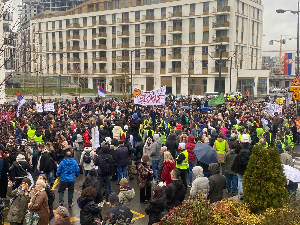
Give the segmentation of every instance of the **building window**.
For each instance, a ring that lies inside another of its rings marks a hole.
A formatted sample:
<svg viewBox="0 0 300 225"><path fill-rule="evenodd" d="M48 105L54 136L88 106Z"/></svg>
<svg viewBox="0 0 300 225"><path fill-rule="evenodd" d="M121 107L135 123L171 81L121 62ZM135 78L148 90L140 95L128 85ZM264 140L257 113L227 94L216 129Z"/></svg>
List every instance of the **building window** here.
<svg viewBox="0 0 300 225"><path fill-rule="evenodd" d="M140 68L140 62L135 62L135 70L139 70Z"/></svg>
<svg viewBox="0 0 300 225"><path fill-rule="evenodd" d="M208 60L202 60L202 69L207 69L208 67Z"/></svg>
<svg viewBox="0 0 300 225"><path fill-rule="evenodd" d="M59 38L63 38L63 36L62 31L59 31Z"/></svg>
<svg viewBox="0 0 300 225"><path fill-rule="evenodd" d="M189 55L191 56L195 54L195 47L189 47Z"/></svg>
<svg viewBox="0 0 300 225"><path fill-rule="evenodd" d="M192 70L194 69L194 61L189 61L189 69Z"/></svg>
<svg viewBox="0 0 300 225"><path fill-rule="evenodd" d="M112 14L112 21L113 23L116 22L116 14Z"/></svg>
<svg viewBox="0 0 300 225"><path fill-rule="evenodd" d="M112 46L116 46L116 39L114 39L116 38L112 39Z"/></svg>
<svg viewBox="0 0 300 225"><path fill-rule="evenodd" d="M166 7L162 7L164 8L161 8L161 17L166 17Z"/></svg>
<svg viewBox="0 0 300 225"><path fill-rule="evenodd" d="M166 56L166 50L167 49L163 48L161 50L161 56Z"/></svg>
<svg viewBox="0 0 300 225"><path fill-rule="evenodd" d="M135 50L135 57L140 57L140 50Z"/></svg>
<svg viewBox="0 0 300 225"><path fill-rule="evenodd" d="M191 18L189 19L190 25L190 27L195 27L195 18Z"/></svg>
<svg viewBox="0 0 300 225"><path fill-rule="evenodd" d="M203 33L203 41L208 41L209 39L209 33L210 32L206 31L204 32Z"/></svg>
<svg viewBox="0 0 300 225"><path fill-rule="evenodd" d="M166 35L161 35L161 43L166 43Z"/></svg>
<svg viewBox="0 0 300 225"><path fill-rule="evenodd" d="M189 41L191 42L195 42L195 32L191 33L189 33Z"/></svg>
<svg viewBox="0 0 300 225"><path fill-rule="evenodd" d="M203 26L209 26L209 17L203 17Z"/></svg>
<svg viewBox="0 0 300 225"><path fill-rule="evenodd" d="M112 29L112 34L116 34L116 26L113 26Z"/></svg>
<svg viewBox="0 0 300 225"><path fill-rule="evenodd" d="M135 11L135 18L136 20L140 19L140 11Z"/></svg>
<svg viewBox="0 0 300 225"><path fill-rule="evenodd" d="M204 2L203 5L203 12L208 12L209 10L209 2Z"/></svg>
<svg viewBox="0 0 300 225"><path fill-rule="evenodd" d="M116 70L116 63L112 63L112 70Z"/></svg>
<svg viewBox="0 0 300 225"><path fill-rule="evenodd" d="M140 45L140 37L135 37L135 45Z"/></svg>
<svg viewBox="0 0 300 225"><path fill-rule="evenodd" d="M135 32L140 32L140 24L136 24L135 27Z"/></svg>
<svg viewBox="0 0 300 225"><path fill-rule="evenodd" d="M191 4L190 7L190 13L195 13L195 9L196 5L195 4Z"/></svg>
<svg viewBox="0 0 300 225"><path fill-rule="evenodd" d="M166 67L166 62L161 62L161 69L165 69Z"/></svg>
<svg viewBox="0 0 300 225"><path fill-rule="evenodd" d="M116 51L112 51L112 58L116 58Z"/></svg>

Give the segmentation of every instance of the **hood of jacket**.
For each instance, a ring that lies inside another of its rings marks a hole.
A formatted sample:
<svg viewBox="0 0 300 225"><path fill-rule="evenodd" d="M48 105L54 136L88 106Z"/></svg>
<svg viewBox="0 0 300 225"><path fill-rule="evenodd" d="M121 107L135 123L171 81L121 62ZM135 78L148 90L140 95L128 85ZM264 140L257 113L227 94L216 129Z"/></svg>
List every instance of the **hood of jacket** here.
<svg viewBox="0 0 300 225"><path fill-rule="evenodd" d="M218 163L213 163L211 164L210 164L208 169L211 174L212 175L221 173L220 172L220 167Z"/></svg>
<svg viewBox="0 0 300 225"><path fill-rule="evenodd" d="M203 170L204 169L200 166L195 166L193 169L193 173L196 178L200 177L204 177Z"/></svg>
<svg viewBox="0 0 300 225"><path fill-rule="evenodd" d="M182 179L178 179L180 180L173 180L172 183L177 189L180 189L182 187L183 183Z"/></svg>
<svg viewBox="0 0 300 225"><path fill-rule="evenodd" d="M154 138L153 136L154 142L160 142L160 139L159 134L154 134Z"/></svg>
<svg viewBox="0 0 300 225"><path fill-rule="evenodd" d="M16 161L26 161L25 158L25 156L21 154L18 154L16 158Z"/></svg>
<svg viewBox="0 0 300 225"><path fill-rule="evenodd" d="M95 200L94 199L93 197L80 196L77 201L78 205L80 209L84 209L82 208L88 203Z"/></svg>
<svg viewBox="0 0 300 225"><path fill-rule="evenodd" d="M120 190L120 194L122 191L122 194L126 195L125 196L128 200L132 200L134 198L135 194L134 189L121 188Z"/></svg>
<svg viewBox="0 0 300 225"><path fill-rule="evenodd" d="M50 153L50 151L46 149L45 149L40 153L42 154L46 153Z"/></svg>
<svg viewBox="0 0 300 225"><path fill-rule="evenodd" d="M173 133L171 133L167 138L167 140L172 141L176 141L176 135Z"/></svg>
<svg viewBox="0 0 300 225"><path fill-rule="evenodd" d="M193 135L189 135L188 138L188 143L194 143L195 145L195 139Z"/></svg>

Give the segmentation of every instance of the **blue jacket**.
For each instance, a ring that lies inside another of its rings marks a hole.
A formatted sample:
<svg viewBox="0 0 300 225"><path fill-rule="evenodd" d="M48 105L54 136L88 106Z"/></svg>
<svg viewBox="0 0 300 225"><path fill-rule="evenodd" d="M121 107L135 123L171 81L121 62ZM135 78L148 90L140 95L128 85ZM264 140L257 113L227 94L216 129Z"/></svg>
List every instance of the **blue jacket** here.
<svg viewBox="0 0 300 225"><path fill-rule="evenodd" d="M76 177L79 175L80 171L79 167L76 161L72 158L67 158L63 160L62 160L59 165L57 171L57 177L60 177L62 182L74 182L75 180L75 175Z"/></svg>

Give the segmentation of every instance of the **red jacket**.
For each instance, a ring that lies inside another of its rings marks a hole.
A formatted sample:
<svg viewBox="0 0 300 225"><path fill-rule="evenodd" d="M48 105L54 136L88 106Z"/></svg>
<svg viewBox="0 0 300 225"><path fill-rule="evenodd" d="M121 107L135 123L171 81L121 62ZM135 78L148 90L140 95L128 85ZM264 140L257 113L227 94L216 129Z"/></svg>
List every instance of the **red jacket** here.
<svg viewBox="0 0 300 225"><path fill-rule="evenodd" d="M90 143L89 138L89 131L86 130L84 134L83 133L84 143L84 147L86 147L86 144L89 143Z"/></svg>
<svg viewBox="0 0 300 225"><path fill-rule="evenodd" d="M194 152L193 149L194 149L196 145L195 140L193 135L189 135L188 137L188 141L185 145L186 150L187 150L189 155L188 158L189 161L195 161L196 157Z"/></svg>
<svg viewBox="0 0 300 225"><path fill-rule="evenodd" d="M172 182L171 178L171 174L170 174L172 170L176 168L175 166L175 162L173 159L172 161L168 160L169 161L165 161L164 164L163 169L161 175L161 179L166 182L166 185L168 185Z"/></svg>

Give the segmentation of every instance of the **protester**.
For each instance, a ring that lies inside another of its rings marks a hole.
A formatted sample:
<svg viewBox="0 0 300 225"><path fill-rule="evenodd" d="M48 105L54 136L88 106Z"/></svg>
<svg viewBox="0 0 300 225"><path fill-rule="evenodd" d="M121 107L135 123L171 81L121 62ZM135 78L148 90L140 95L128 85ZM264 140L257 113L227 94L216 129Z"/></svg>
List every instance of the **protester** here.
<svg viewBox="0 0 300 225"><path fill-rule="evenodd" d="M128 148L124 146L124 142L120 141L119 144L119 146L116 151L117 160L116 162L118 174L118 186L120 181L123 178L127 178L127 173L126 175L128 161L129 153Z"/></svg>
<svg viewBox="0 0 300 225"><path fill-rule="evenodd" d="M105 218L104 219L102 224L105 225L123 224L130 223L133 217L133 215L129 208L126 206L119 203L119 199L117 194L112 193L109 198L109 200L111 208L107 213Z"/></svg>
<svg viewBox="0 0 300 225"><path fill-rule="evenodd" d="M189 164L188 181L189 187L191 187L193 175L193 168L195 163L196 157L194 151L193 151L196 145L195 139L193 135L190 135L189 134L187 144L186 142L185 147L188 153L189 157Z"/></svg>
<svg viewBox="0 0 300 225"><path fill-rule="evenodd" d="M22 182L22 180L28 176L28 172L31 172L31 167L27 161L25 160L25 156L21 154L18 154L15 161L13 162L11 167L9 169L11 175L10 176L14 178L15 178L15 188L18 188Z"/></svg>
<svg viewBox="0 0 300 225"><path fill-rule="evenodd" d="M38 177L38 180L43 180L45 183L46 184L45 191L47 195L48 199L48 204L50 212L49 221L54 217L53 210L53 204L55 199L55 195L53 191L52 192L51 188L47 182L47 179L46 175L42 174Z"/></svg>
<svg viewBox="0 0 300 225"><path fill-rule="evenodd" d="M0 170L0 198L6 198L7 193L8 181L9 164L9 160L6 154L1 150L0 151L0 158L2 162L2 168Z"/></svg>
<svg viewBox="0 0 300 225"><path fill-rule="evenodd" d="M164 160L163 169L161 175L161 180L163 181L168 185L172 182L171 175L171 171L176 168L174 159L169 151L165 151L164 154Z"/></svg>
<svg viewBox="0 0 300 225"><path fill-rule="evenodd" d="M148 155L144 155L142 158L142 162L138 162L137 167L137 183L140 188L140 203L147 203L147 201L149 201L151 197L151 189L150 180L153 176L153 171L149 168L148 163L148 162L150 159Z"/></svg>
<svg viewBox="0 0 300 225"><path fill-rule="evenodd" d="M214 145L213 147L215 151L216 149L218 160L219 165L220 163L220 168L222 175L225 175L225 155L227 151L228 153L230 149L229 148L228 142L225 140L224 135L221 131L216 141L215 140Z"/></svg>
<svg viewBox="0 0 300 225"><path fill-rule="evenodd" d="M56 210L54 210L55 223L52 225L72 225L72 223L71 223L68 210L64 207L63 206L59 206Z"/></svg>
<svg viewBox="0 0 300 225"><path fill-rule="evenodd" d="M180 176L182 180L185 187L186 192L187 190L187 183L186 178L188 171L189 166L188 161L189 154L185 148L185 143L180 143L178 149L180 153L177 157L176 162L176 168L178 168L180 172Z"/></svg>
<svg viewBox="0 0 300 225"><path fill-rule="evenodd" d="M235 150L237 146L236 142L235 142L231 145L231 149L225 156L225 171L226 183L227 191L230 195L231 194L235 195L237 190L238 180L236 173L233 171L232 170L232 166L237 156Z"/></svg>
<svg viewBox="0 0 300 225"><path fill-rule="evenodd" d="M84 149L84 150L81 155L80 161L80 165L83 166L85 176L88 176L89 172L94 166L94 161L95 151L93 149L91 144L89 142Z"/></svg>
<svg viewBox="0 0 300 225"><path fill-rule="evenodd" d="M72 160L72 156L71 152L67 152L66 154L66 158L60 162L57 172L57 176L60 177L60 182L58 191L59 195L59 203L62 207L64 202L63 198L64 196L64 192L68 187L68 202L69 208L73 208L73 197L74 189L75 177L77 177L78 176L80 171L77 163L73 158Z"/></svg>
<svg viewBox="0 0 300 225"><path fill-rule="evenodd" d="M159 180L160 180L160 172L158 168L159 164L160 153L161 147L161 142L159 136L159 134L154 134L154 138L153 136L154 142L151 148L150 158L152 163L152 167L154 179Z"/></svg>
<svg viewBox="0 0 300 225"><path fill-rule="evenodd" d="M219 201L223 199L223 189L227 188L226 187L226 180L224 176L220 174L220 168L218 164L217 163L213 163L209 165L209 170L211 174L212 175L208 178L209 182L209 191L208 198L210 201L210 203L213 203Z"/></svg>
<svg viewBox="0 0 300 225"><path fill-rule="evenodd" d="M124 205L129 206L131 201L132 201L135 196L135 192L133 188L131 186L126 178L122 178L120 182L120 191L118 195L119 199L119 203Z"/></svg>
<svg viewBox="0 0 300 225"><path fill-rule="evenodd" d="M201 195L202 197L207 198L209 193L210 187L208 178L204 177L203 171L202 167L198 166L195 166L193 169L193 173L195 177L195 180L193 181L192 186L190 191L190 195L194 200L199 196Z"/></svg>
<svg viewBox="0 0 300 225"><path fill-rule="evenodd" d="M88 187L92 187L96 189L97 194L95 198L95 203L99 203L102 202L102 191L101 184L98 178L98 171L95 169L91 169L89 173L88 177L86 177L84 181L82 186L82 190L83 190Z"/></svg>

